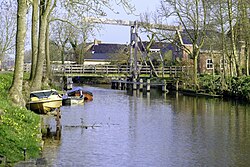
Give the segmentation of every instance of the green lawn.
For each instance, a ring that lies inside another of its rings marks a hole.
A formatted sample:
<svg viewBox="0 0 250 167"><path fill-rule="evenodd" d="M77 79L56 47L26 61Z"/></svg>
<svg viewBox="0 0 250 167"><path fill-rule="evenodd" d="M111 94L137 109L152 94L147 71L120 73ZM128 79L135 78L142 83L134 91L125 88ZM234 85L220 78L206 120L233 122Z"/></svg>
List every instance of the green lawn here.
<svg viewBox="0 0 250 167"><path fill-rule="evenodd" d="M40 131L40 116L30 111L25 108L21 108L15 105L9 100L8 95L8 91L11 85L13 73L0 73L0 155L6 157L8 162L13 163L24 159L23 152L24 148L28 149L26 150L27 159L37 157L41 151L40 142L41 144Z"/></svg>

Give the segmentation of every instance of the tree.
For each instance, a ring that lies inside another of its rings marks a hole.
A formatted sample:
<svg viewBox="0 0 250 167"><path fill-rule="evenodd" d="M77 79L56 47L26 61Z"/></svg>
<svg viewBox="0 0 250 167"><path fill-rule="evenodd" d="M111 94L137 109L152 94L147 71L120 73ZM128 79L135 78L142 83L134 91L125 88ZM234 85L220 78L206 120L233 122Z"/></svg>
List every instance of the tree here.
<svg viewBox="0 0 250 167"><path fill-rule="evenodd" d="M66 50L66 46L69 40L70 33L69 32L69 27L67 27L68 24L64 22L57 21L53 23L55 23L52 28L53 30L53 40L60 51L60 59L62 64L64 64L65 59L65 55L64 54Z"/></svg>
<svg viewBox="0 0 250 167"><path fill-rule="evenodd" d="M233 29L235 28L233 24L234 17L233 16L233 4L232 0L227 0L228 10L229 24L229 28L231 33L230 34L230 41L232 52L232 56L234 60L235 67L237 76L241 76L241 72L239 56L237 54L236 41L235 36L235 32L237 32Z"/></svg>
<svg viewBox="0 0 250 167"><path fill-rule="evenodd" d="M248 12L250 8L249 1L247 0L239 0L238 3L239 17L238 21L239 23L238 25L242 27L239 27L240 33L238 38L240 45L240 47L244 48L244 54L245 64L244 62L245 73L248 77L249 73L249 64L250 40L250 23L249 19Z"/></svg>
<svg viewBox="0 0 250 167"><path fill-rule="evenodd" d="M162 13L159 14L165 19L171 16L172 16L176 17L184 29L184 30L192 44L192 48L190 49L185 49L189 54L191 58L193 61L193 72L194 70L193 81L194 85L198 85L197 75L198 71L198 58L200 51L204 44L205 39L207 34L206 33L208 29L210 22L210 5L208 1L202 0L162 0L161 3L161 8L158 10ZM182 49L185 46L181 46Z"/></svg>
<svg viewBox="0 0 250 167"><path fill-rule="evenodd" d="M31 66L30 81L32 81L34 79L35 75L35 71L37 63L38 46L38 30L39 14L39 1L37 0L33 0L32 3L32 28L31 32L32 36L32 61Z"/></svg>
<svg viewBox="0 0 250 167"><path fill-rule="evenodd" d="M40 0L40 8L39 35L38 54L34 79L32 81L31 89L36 90L41 89L42 83L43 65L45 57L46 52L46 28L49 30L48 26L49 18L52 12L57 5L57 0ZM125 9L127 9L131 10L130 6L131 6L126 0L114 1L108 1L104 0L100 1L90 0L91 1L71 0L63 0L59 6L64 8L67 12L72 13L79 19L82 20L82 16L83 11L87 11L91 13L91 15L99 16L103 16L105 15L104 8L107 8L113 10L111 3L115 3L124 6ZM47 60L49 57L49 53L47 53ZM49 36L49 32L47 31L47 37ZM47 62L47 67L49 62L49 60L48 59ZM49 43L47 39L47 44ZM49 67L47 70L49 71Z"/></svg>
<svg viewBox="0 0 250 167"><path fill-rule="evenodd" d="M0 5L0 23L1 21L0 28L0 65L1 67L1 62L4 57L6 54L11 52L14 50L16 33L16 3L11 2L6 0L3 0Z"/></svg>
<svg viewBox="0 0 250 167"><path fill-rule="evenodd" d="M39 28L39 33L38 42L39 40L38 47L38 54L36 66L35 75L34 79L32 81L31 90L40 90L42 86L43 68L45 58L46 38L46 32L47 28L48 20L49 15L54 8L55 8L57 0L40 0L40 9Z"/></svg>
<svg viewBox="0 0 250 167"><path fill-rule="evenodd" d="M122 46L117 46L118 50L115 52L117 53L113 53L109 55L109 59L111 62L113 64L128 65L129 61L129 50L128 46L124 45L120 45Z"/></svg>
<svg viewBox="0 0 250 167"><path fill-rule="evenodd" d="M16 49L15 66L14 75L12 85L9 92L10 94L11 99L17 104L24 106L25 104L22 93L23 75L24 55L25 50L24 45L25 47L26 31L26 15L28 7L27 4L27 0L18 0L17 19L17 24L16 43Z"/></svg>

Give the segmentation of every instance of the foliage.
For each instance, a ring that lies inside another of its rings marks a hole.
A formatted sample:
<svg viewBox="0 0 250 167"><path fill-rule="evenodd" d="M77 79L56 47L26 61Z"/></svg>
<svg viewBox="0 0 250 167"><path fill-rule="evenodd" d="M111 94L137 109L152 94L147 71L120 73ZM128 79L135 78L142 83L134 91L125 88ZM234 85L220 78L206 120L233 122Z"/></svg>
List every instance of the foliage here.
<svg viewBox="0 0 250 167"><path fill-rule="evenodd" d="M39 155L41 149L39 145L42 140L37 136L40 134L39 125L40 121L40 117L34 113L24 108L18 107L11 102L8 97L8 91L11 84L13 75L10 73L0 74L0 139L1 143L0 144L0 154L8 158L6 159L12 163L23 160L23 149L26 148L27 150L27 158L31 158L36 157Z"/></svg>
<svg viewBox="0 0 250 167"><path fill-rule="evenodd" d="M115 64L126 65L129 63L129 54L127 46L121 46L123 47L119 48L119 50L114 53L111 53L109 56L109 58L111 62L111 64Z"/></svg>
<svg viewBox="0 0 250 167"><path fill-rule="evenodd" d="M231 96L239 98L244 99L250 100L250 76L234 77L228 78L227 81L227 87L230 89L226 90L223 90L222 88L222 84L221 79L219 75L215 76L211 75L202 75L204 76L200 76L199 79L200 88L206 90L206 92L210 93L214 93L221 94L226 92L230 92L226 94L228 94Z"/></svg>
<svg viewBox="0 0 250 167"><path fill-rule="evenodd" d="M234 77L230 78L229 82L231 85L231 91L232 95L234 95L238 97L245 98L248 100L250 100L250 76L243 76L241 77Z"/></svg>
<svg viewBox="0 0 250 167"><path fill-rule="evenodd" d="M199 84L201 89L205 89L207 93L211 93L216 94L214 93L221 94L222 94L222 86L221 79L219 75L215 76L211 75L204 75L199 77Z"/></svg>

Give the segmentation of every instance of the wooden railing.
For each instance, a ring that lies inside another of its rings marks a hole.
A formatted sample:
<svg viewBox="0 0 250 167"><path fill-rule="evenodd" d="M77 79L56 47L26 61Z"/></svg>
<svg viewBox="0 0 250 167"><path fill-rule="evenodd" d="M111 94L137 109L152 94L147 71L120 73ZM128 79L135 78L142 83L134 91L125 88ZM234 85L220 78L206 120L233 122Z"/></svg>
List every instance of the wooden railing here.
<svg viewBox="0 0 250 167"><path fill-rule="evenodd" d="M67 64L61 65L63 64L52 64L51 67L52 73L56 75L57 74L129 74L129 67L125 65L91 65L71 64ZM158 75L167 74L179 75L185 73L189 70L189 67L181 66L165 66L164 68L160 67L155 67L156 73L158 73ZM139 66L140 70L140 74L152 74L152 70L150 66L142 65L144 66ZM30 71L30 65L26 64L25 64L24 69L25 73Z"/></svg>

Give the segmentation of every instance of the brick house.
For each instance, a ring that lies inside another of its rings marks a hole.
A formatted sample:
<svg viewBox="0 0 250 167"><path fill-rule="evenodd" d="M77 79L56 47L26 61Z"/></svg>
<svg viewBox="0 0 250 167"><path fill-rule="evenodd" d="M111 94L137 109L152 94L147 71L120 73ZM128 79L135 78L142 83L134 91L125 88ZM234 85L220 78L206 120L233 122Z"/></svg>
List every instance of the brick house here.
<svg viewBox="0 0 250 167"><path fill-rule="evenodd" d="M221 71L222 67L222 56L220 48L220 44L215 42L219 37L219 32L207 31L206 38L203 46L200 51L200 53L198 57L198 72L201 74L210 74L214 72L218 72ZM181 31L180 34L176 34L175 42L173 52L173 58L176 59L180 59L184 66L185 65L192 65L193 63L189 54L188 51L192 52L192 42L189 37L185 29L182 33ZM192 33L192 30L189 30L189 33Z"/></svg>

